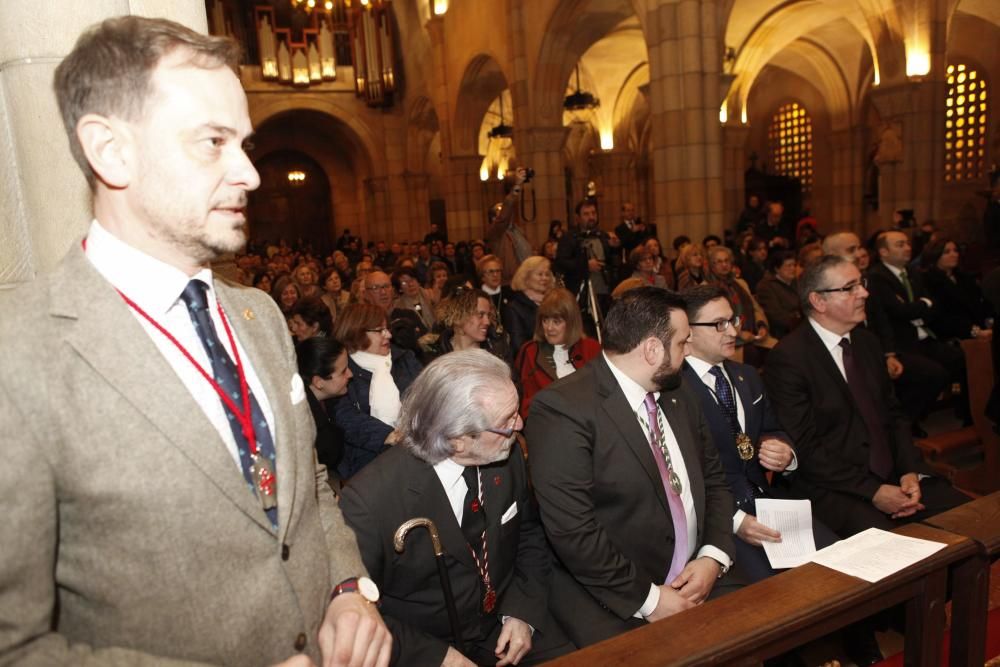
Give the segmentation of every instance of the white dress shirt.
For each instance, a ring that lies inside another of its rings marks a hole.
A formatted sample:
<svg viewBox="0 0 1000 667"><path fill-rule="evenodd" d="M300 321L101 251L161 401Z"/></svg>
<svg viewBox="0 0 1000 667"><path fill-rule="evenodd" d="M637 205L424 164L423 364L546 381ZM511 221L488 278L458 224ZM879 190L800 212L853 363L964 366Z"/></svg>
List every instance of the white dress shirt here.
<svg viewBox="0 0 1000 667"><path fill-rule="evenodd" d="M441 483L449 502L452 512L460 526L464 513L464 501L468 488L463 476L465 467L447 458L434 465L433 469Z"/></svg>
<svg viewBox="0 0 1000 667"><path fill-rule="evenodd" d="M811 318L808 318L809 323L813 328L831 355L842 376L846 383L847 379L846 372L843 360L843 349L840 345L841 339L846 339L850 342L850 333L843 336L830 331Z"/></svg>
<svg viewBox="0 0 1000 667"><path fill-rule="evenodd" d="M697 517L685 462L675 435L668 420L664 418L661 434L670 456L672 468L679 478L682 486L681 499L685 511L688 537L688 550L687 559L690 560L697 542ZM626 397L627 402L633 409L647 439L648 444L652 438L647 413L644 403L647 391L619 369L615 365L603 352L602 354L612 373ZM635 617L646 617L654 611L659 601L660 590L654 581L645 601L636 613ZM731 561L727 554L715 546L706 544L697 552L697 557L709 557L718 562L725 568L730 567ZM654 397L659 400L659 392L654 392ZM658 412L662 417L662 409L657 405Z"/></svg>
<svg viewBox="0 0 1000 667"><path fill-rule="evenodd" d="M211 362L196 332L181 294L190 280L199 279L208 285L207 296L208 309L218 336L230 357L234 359L229 339L218 313L212 271L207 268L190 277L183 272L128 245L102 227L95 219L91 224L86 239L86 256L98 272L113 286L127 296L176 338L211 377ZM132 313L182 382L218 433L238 468L242 470L238 450L224 406L215 390L167 337L130 307ZM250 389L255 396L275 440L274 418L266 395L246 351L236 338L235 329L232 334L236 341L241 363ZM150 391L155 391L156 378L150 378ZM233 313L227 313L227 318L232 319Z"/></svg>

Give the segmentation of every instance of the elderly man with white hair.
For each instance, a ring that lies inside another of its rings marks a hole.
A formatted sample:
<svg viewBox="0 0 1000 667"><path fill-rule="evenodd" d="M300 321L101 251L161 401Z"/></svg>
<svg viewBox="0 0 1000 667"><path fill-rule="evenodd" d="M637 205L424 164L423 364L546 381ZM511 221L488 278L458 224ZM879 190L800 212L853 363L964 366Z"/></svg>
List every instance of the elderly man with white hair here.
<svg viewBox="0 0 1000 667"><path fill-rule="evenodd" d="M340 508L356 534L364 562L381 591L381 609L398 646L392 664L413 665L537 664L574 649L547 612L552 561L528 486L525 461L515 436L523 424L518 412L518 396L506 364L484 350L449 352L428 365L407 391L397 425L397 445L370 464L344 487ZM432 519L443 545L462 641L457 641L447 611L448 603L438 575L430 531L414 530L407 536L402 554L394 552L394 534L403 523L418 516Z"/></svg>

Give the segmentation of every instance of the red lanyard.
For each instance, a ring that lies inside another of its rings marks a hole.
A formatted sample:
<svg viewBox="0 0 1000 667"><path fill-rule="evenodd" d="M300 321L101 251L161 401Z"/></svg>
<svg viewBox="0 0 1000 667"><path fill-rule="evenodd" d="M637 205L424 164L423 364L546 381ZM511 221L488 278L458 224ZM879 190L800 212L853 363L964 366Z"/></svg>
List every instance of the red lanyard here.
<svg viewBox="0 0 1000 667"><path fill-rule="evenodd" d="M198 371L216 392L225 405L239 422L242 431L249 445L251 456L256 456L258 452L253 422L248 386L236 343L226 316L221 305L217 300L217 309L231 346L239 379L243 409L239 409L229 395L201 365L197 362L186 348L166 329L119 289L114 287L124 301L128 305L168 339ZM86 251L86 238L81 244Z"/></svg>

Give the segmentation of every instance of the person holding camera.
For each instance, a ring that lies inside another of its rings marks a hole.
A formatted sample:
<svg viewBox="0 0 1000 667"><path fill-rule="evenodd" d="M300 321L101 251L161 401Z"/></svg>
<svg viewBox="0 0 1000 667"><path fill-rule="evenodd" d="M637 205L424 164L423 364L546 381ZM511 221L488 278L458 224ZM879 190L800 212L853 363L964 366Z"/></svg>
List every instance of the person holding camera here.
<svg viewBox="0 0 1000 667"><path fill-rule="evenodd" d="M517 212L517 201L521 194L523 184L530 180L530 174L534 171L523 168L516 168L512 184L503 202L495 204L490 210L490 224L486 232L485 239L489 245L493 254L500 258L503 268L503 284L509 284L519 264L534 253L518 221Z"/></svg>
<svg viewBox="0 0 1000 667"><path fill-rule="evenodd" d="M576 205L577 224L559 239L554 265L554 269L563 275L566 287L575 294L579 293L580 287L588 281L600 311L606 313L610 303L610 294L615 285L618 268L620 241L615 235L600 230L596 203L588 197Z"/></svg>

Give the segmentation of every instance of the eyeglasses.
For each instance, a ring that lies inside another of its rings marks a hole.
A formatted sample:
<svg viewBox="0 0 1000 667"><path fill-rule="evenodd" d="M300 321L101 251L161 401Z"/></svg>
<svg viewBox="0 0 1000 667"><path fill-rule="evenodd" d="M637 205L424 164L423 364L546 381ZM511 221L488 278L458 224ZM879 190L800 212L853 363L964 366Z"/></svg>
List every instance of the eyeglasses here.
<svg viewBox="0 0 1000 667"><path fill-rule="evenodd" d="M735 316L731 319L727 320L719 320L711 322L689 322L690 326L714 327L717 332L724 332L731 326L734 330L738 330L743 320L742 316Z"/></svg>
<svg viewBox="0 0 1000 667"><path fill-rule="evenodd" d="M364 331L371 333L376 333L381 335L385 335L391 333L390 329L386 327L380 327L378 328L368 328Z"/></svg>
<svg viewBox="0 0 1000 667"><path fill-rule="evenodd" d="M513 427L500 429L496 428L487 428L482 431L499 435L505 438L510 438L518 429L516 427L519 415L516 412L508 421L508 423L513 423Z"/></svg>
<svg viewBox="0 0 1000 667"><path fill-rule="evenodd" d="M817 293L837 293L839 292L854 293L861 289L867 289L868 283L867 278L861 278L859 281L850 283L842 287L821 289L813 290Z"/></svg>
<svg viewBox="0 0 1000 667"><path fill-rule="evenodd" d="M377 285L367 285L365 290L372 291L386 291L392 289L392 284L379 284Z"/></svg>
<svg viewBox="0 0 1000 667"><path fill-rule="evenodd" d="M485 274L498 274L502 273L502 269L487 269L482 272Z"/></svg>

